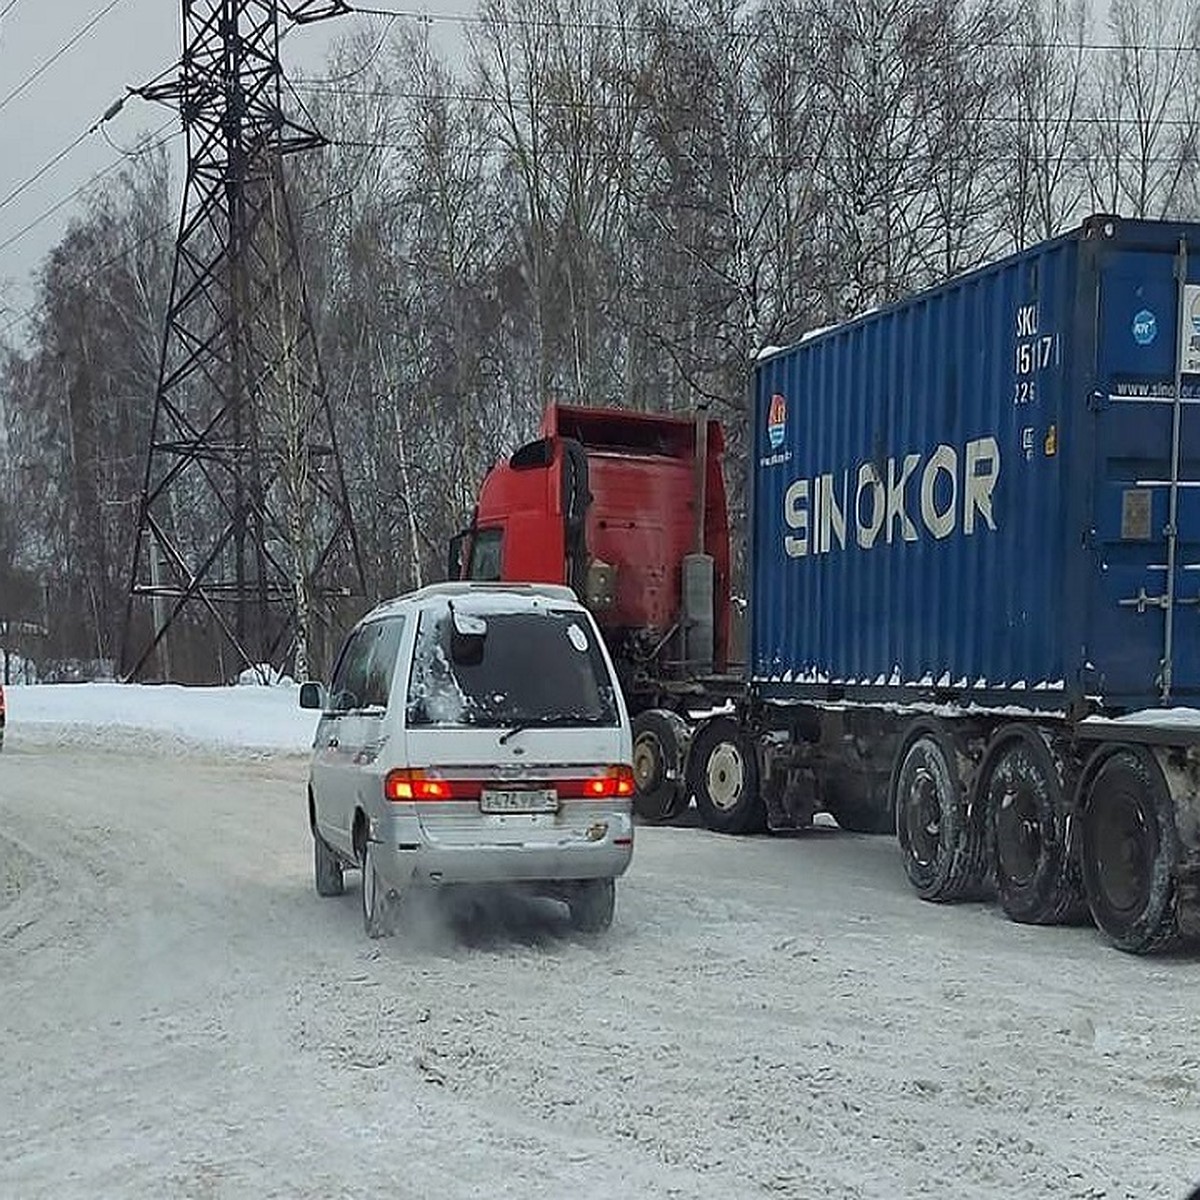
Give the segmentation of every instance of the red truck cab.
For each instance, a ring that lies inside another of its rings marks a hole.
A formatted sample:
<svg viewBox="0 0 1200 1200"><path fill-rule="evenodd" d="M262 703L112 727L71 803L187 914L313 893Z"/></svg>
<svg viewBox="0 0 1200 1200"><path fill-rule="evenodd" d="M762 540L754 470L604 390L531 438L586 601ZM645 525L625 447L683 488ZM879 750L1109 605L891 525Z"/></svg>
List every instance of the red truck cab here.
<svg viewBox="0 0 1200 1200"><path fill-rule="evenodd" d="M723 431L714 420L552 404L544 414L539 437L493 468L482 484L472 527L461 535L451 572L471 579L569 584L591 609L606 638L632 702L654 703L659 683L726 670L730 628L730 546L722 465Z"/></svg>

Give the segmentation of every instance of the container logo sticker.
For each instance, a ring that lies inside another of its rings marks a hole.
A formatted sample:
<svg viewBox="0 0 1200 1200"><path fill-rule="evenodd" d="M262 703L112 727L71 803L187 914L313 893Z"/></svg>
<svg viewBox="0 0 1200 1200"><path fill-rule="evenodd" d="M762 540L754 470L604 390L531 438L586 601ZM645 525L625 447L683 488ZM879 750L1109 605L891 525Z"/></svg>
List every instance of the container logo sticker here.
<svg viewBox="0 0 1200 1200"><path fill-rule="evenodd" d="M1200 285L1187 284L1184 289L1185 320L1181 332L1181 371L1188 373L1200 373Z"/></svg>
<svg viewBox="0 0 1200 1200"><path fill-rule="evenodd" d="M771 398L767 418L767 429L770 446L774 450L778 450L784 442L786 430L786 416L787 406L785 397L779 393L774 393Z"/></svg>
<svg viewBox="0 0 1200 1200"><path fill-rule="evenodd" d="M1132 332L1135 341L1141 346L1148 346L1155 340L1157 333L1157 321L1154 313L1147 309L1143 309L1136 313L1133 319Z"/></svg>

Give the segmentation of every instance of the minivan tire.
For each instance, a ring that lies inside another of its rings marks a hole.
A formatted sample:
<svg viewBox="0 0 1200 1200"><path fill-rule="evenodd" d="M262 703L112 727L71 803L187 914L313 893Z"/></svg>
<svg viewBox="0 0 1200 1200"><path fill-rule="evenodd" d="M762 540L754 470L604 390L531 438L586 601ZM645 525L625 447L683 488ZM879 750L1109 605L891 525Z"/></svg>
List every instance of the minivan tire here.
<svg viewBox="0 0 1200 1200"><path fill-rule="evenodd" d="M588 933L602 932L611 926L615 910L615 882L613 878L582 881L575 886L568 901L572 926L578 931Z"/></svg>
<svg viewBox="0 0 1200 1200"><path fill-rule="evenodd" d="M313 833L314 845L314 864L315 886L318 895L324 897L341 896L344 892L344 870L340 859L314 829Z"/></svg>
<svg viewBox="0 0 1200 1200"><path fill-rule="evenodd" d="M374 843L367 839L363 844L361 894L364 929L369 938L376 939L389 936L394 932L396 911L398 907L397 898L388 888L377 872L374 861Z"/></svg>

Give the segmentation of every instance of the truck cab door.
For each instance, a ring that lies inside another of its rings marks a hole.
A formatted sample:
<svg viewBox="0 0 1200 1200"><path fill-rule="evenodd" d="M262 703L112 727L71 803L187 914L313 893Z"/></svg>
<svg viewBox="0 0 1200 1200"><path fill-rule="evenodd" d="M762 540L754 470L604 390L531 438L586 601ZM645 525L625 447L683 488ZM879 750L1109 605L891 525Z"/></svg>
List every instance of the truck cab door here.
<svg viewBox="0 0 1200 1200"><path fill-rule="evenodd" d="M467 577L473 579L492 579L509 582L567 583L567 561L562 493L562 458L559 439L544 438L523 447L489 473L481 489L468 558Z"/></svg>

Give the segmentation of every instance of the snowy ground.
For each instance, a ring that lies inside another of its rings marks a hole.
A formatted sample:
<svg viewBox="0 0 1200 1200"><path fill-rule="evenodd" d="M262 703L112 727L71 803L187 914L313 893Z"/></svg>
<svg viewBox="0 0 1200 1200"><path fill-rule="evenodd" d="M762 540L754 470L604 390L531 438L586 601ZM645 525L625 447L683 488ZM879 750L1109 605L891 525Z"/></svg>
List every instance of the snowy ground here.
<svg viewBox="0 0 1200 1200"><path fill-rule="evenodd" d="M1183 1197L1200 1175L1200 964L1195 957L1141 961L1112 952L1090 928L1018 928L989 906L924 906L906 888L890 841L821 830L796 838L725 839L694 828L642 829L613 930L596 940L573 935L553 903L499 900L480 912L427 903L399 937L372 944L361 933L356 880L337 901L315 897L302 795L310 720L287 689L202 692L92 687L12 688L0 782L0 1197L560 1198L921 1197Z"/></svg>

